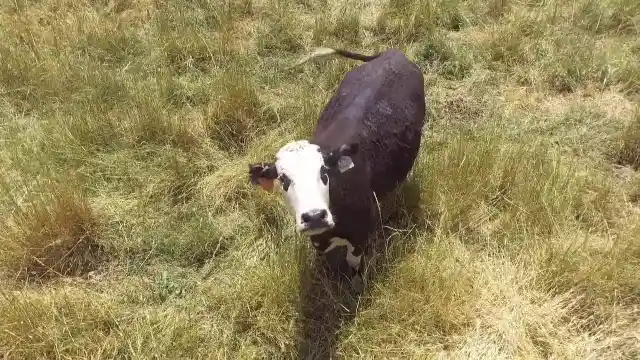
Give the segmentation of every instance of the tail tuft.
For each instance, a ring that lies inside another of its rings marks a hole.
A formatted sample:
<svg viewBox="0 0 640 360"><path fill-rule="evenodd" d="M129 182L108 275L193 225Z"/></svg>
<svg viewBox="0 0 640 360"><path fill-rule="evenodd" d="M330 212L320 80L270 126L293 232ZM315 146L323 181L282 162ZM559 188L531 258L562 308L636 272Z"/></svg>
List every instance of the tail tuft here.
<svg viewBox="0 0 640 360"><path fill-rule="evenodd" d="M373 60L380 56L383 53L379 53L375 55L365 55L349 51L342 49L336 49L324 47L317 47L311 54L305 57L300 60L294 65L289 68L293 68L302 64L312 59L322 57L327 57L331 55L336 54L351 59L366 62Z"/></svg>
<svg viewBox="0 0 640 360"><path fill-rule="evenodd" d="M324 57L332 55L336 53L336 50L331 48L321 47L317 47L311 54L305 57L300 60L294 65L291 67L295 67L307 62L312 59L320 57Z"/></svg>

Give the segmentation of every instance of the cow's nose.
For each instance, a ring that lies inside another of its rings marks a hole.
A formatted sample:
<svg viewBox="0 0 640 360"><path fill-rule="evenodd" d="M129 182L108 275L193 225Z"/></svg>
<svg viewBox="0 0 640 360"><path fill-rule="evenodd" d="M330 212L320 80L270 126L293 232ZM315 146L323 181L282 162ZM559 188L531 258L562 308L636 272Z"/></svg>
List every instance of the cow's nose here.
<svg viewBox="0 0 640 360"><path fill-rule="evenodd" d="M311 223L325 220L327 216L327 211L324 209L316 209L306 212L301 215L301 218L304 223Z"/></svg>

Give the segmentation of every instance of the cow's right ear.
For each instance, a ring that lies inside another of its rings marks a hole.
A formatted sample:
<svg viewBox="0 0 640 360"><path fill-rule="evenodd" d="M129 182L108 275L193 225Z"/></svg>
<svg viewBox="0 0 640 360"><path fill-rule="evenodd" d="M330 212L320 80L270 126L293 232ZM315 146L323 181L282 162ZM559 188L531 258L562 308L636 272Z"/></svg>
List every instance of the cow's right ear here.
<svg viewBox="0 0 640 360"><path fill-rule="evenodd" d="M274 181L278 176L277 170L274 163L256 163L254 164L249 164L249 175L251 183L255 185L260 185L264 190L271 191L274 185Z"/></svg>

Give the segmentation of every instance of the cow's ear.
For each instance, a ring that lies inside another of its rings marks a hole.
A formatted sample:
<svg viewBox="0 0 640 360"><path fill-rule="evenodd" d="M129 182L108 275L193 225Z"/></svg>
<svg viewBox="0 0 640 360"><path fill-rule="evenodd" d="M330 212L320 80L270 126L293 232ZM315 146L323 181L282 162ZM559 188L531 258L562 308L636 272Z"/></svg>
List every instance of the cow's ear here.
<svg viewBox="0 0 640 360"><path fill-rule="evenodd" d="M249 164L249 175L251 183L255 185L259 185L265 190L270 191L273 189L274 181L278 176L277 169L273 163L256 163L254 164Z"/></svg>
<svg viewBox="0 0 640 360"><path fill-rule="evenodd" d="M354 167L353 161L350 157L358 153L359 148L358 143L347 143L349 144L344 144L324 156L325 163L328 167L332 168L336 168L342 173Z"/></svg>

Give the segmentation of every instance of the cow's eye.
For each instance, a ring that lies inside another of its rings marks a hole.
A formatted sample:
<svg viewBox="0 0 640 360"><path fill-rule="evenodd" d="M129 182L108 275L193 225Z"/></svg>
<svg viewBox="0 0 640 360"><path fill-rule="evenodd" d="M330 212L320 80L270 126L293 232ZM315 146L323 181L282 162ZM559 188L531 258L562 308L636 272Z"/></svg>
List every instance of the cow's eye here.
<svg viewBox="0 0 640 360"><path fill-rule="evenodd" d="M291 183L291 181L285 174L281 174L279 177L282 187L284 191L288 191L288 189Z"/></svg>
<svg viewBox="0 0 640 360"><path fill-rule="evenodd" d="M328 169L326 166L322 166L320 170L320 176L322 181L325 186L327 185L329 180Z"/></svg>

